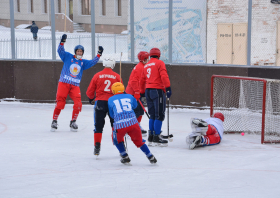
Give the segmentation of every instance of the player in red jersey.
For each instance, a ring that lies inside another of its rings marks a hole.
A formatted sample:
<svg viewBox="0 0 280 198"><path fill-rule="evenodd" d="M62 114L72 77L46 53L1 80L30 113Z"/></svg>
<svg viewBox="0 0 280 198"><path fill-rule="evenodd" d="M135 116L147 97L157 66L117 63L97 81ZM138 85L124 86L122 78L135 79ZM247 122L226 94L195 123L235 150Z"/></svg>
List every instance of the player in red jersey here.
<svg viewBox="0 0 280 198"><path fill-rule="evenodd" d="M58 125L57 120L59 115L64 108L66 103L66 99L69 94L74 103L73 108L72 118L70 122L70 130L75 132L78 130L78 126L76 122L79 112L81 112L82 108L81 96L80 89L80 82L82 77L83 71L92 67L98 62L103 51L103 47L99 46L98 54L94 59L90 60L82 59L84 52L84 47L78 44L74 49L74 55L70 53L65 51L64 46L65 41L66 43L67 35L63 34L59 45L57 50L60 57L64 64L61 73L58 85L56 97L56 105L53 114L53 120L51 126L51 130L52 132L56 131Z"/></svg>
<svg viewBox="0 0 280 198"><path fill-rule="evenodd" d="M129 94L133 95L137 101L138 104L136 109L134 109L135 114L139 124L139 126L142 118L142 115L144 115L144 111L142 107L139 102L139 98L143 104L142 99L144 96L145 98L145 94L142 94L140 97L140 81L142 74L144 66L148 61L149 59L149 53L145 51L140 51L138 54L139 63L135 66L131 73L128 84L126 89L126 93ZM142 136L146 136L147 131L143 130L141 126L140 127L142 132Z"/></svg>
<svg viewBox="0 0 280 198"><path fill-rule="evenodd" d="M161 131L162 123L165 117L166 102L165 91L168 98L172 97L171 96L171 90L169 76L168 76L165 64L163 61L159 60L161 53L158 48L152 48L150 51L150 60L144 67L140 83L140 93L145 93L146 98L148 107L148 111L150 115L149 124L149 135L148 139L149 145L153 145L152 144L160 146L167 146L168 141L162 139L160 135Z"/></svg>
<svg viewBox="0 0 280 198"><path fill-rule="evenodd" d="M111 90L111 86L116 82L120 82L120 75L112 70L115 66L115 60L112 58L105 58L103 62L104 69L94 75L90 83L86 93L89 99L90 104L95 105L94 110L94 127L95 125L94 134L94 155L100 155L101 142L103 130L105 123L105 118L108 113L110 120L111 125L112 129L114 120L110 117L108 107L108 100L113 94Z"/></svg>

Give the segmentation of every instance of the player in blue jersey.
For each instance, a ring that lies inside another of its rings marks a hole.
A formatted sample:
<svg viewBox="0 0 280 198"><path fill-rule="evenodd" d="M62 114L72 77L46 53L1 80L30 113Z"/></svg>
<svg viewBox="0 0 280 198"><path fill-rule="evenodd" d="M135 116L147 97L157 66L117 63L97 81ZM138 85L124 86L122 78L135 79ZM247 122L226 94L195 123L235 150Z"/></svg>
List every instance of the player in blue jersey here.
<svg viewBox="0 0 280 198"><path fill-rule="evenodd" d="M129 135L134 144L144 152L152 165L157 162L156 158L154 156L150 151L148 147L145 143L142 138L142 134L135 114L133 110L138 106L136 99L132 95L128 94L123 94L125 89L123 84L119 82L115 82L111 87L114 96L110 97L108 101L109 115L114 119L114 123L113 140L115 145L119 151L121 155L122 159L121 158L121 163L125 164L130 162L130 158L126 152L123 142L123 139L126 133Z"/></svg>
<svg viewBox="0 0 280 198"><path fill-rule="evenodd" d="M82 59L84 52L84 47L78 44L74 49L74 55L70 53L65 51L64 46L65 41L66 43L67 35L63 34L62 38L57 51L60 57L64 64L61 73L58 85L56 97L56 104L53 115L53 120L51 126L51 131L55 131L58 125L57 122L58 117L62 109L64 109L66 103L66 99L68 95L74 102L72 117L70 123L70 127L71 131L78 131L78 126L76 123L77 118L79 113L82 109L81 95L80 91L80 87L79 87L82 76L84 70L88 69L95 65L99 60L103 52L103 47L99 45L99 50L97 56L92 60Z"/></svg>

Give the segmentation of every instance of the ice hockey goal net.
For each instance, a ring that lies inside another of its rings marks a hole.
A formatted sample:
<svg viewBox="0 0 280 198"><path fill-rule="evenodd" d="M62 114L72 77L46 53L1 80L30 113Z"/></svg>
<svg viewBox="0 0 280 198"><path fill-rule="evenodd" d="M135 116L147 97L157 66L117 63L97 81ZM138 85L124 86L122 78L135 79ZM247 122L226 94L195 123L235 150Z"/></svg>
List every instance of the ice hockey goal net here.
<svg viewBox="0 0 280 198"><path fill-rule="evenodd" d="M234 76L229 76L213 75L211 79L211 96L210 113L211 117L215 112L222 112L225 117L224 126L225 132L239 132L261 134L261 143L280 143L280 80Z"/></svg>

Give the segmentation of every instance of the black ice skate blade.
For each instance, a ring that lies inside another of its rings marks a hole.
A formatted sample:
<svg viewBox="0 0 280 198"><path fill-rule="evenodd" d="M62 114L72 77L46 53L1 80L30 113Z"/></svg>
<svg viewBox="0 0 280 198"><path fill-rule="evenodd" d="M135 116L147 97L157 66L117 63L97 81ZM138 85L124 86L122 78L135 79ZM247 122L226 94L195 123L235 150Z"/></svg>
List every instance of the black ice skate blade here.
<svg viewBox="0 0 280 198"><path fill-rule="evenodd" d="M160 136L164 139L168 139L173 138L173 134L172 134L165 136L166 135L162 135Z"/></svg>

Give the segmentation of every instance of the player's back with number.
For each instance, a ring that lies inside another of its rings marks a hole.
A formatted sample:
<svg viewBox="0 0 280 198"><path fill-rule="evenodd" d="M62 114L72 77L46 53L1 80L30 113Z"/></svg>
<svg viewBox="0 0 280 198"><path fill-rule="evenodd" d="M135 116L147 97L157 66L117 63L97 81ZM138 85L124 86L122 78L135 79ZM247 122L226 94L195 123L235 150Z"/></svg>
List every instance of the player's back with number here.
<svg viewBox="0 0 280 198"><path fill-rule="evenodd" d="M91 81L91 82L86 93L89 98L94 98L95 93L96 91L96 96L95 100L103 100L108 101L108 100L113 94L111 91L111 85L115 83L116 82L120 82L120 75L115 72L111 69L107 68L104 68L103 70L95 74Z"/></svg>
<svg viewBox="0 0 280 198"><path fill-rule="evenodd" d="M152 88L161 89L165 90L166 87L170 87L170 81L167 72L166 67L164 62L160 60L155 58L151 58L149 62L144 66L141 82L140 82L142 90L144 87L146 82L146 88Z"/></svg>
<svg viewBox="0 0 280 198"><path fill-rule="evenodd" d="M138 123L135 114L133 110L137 107L137 102L135 98L132 95L128 94L118 94L109 98L108 103L109 111L110 115L114 120L114 129L119 129L131 126L137 123Z"/></svg>

